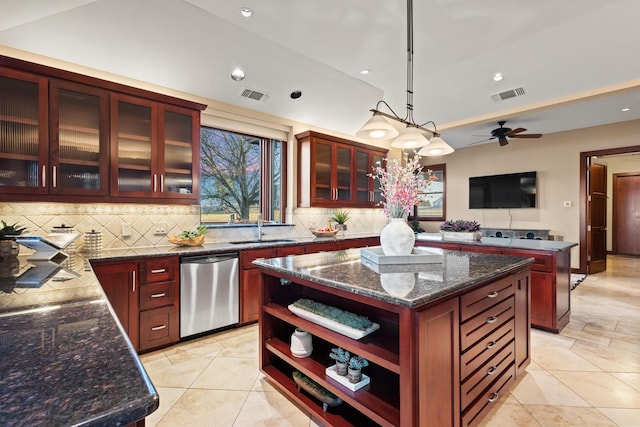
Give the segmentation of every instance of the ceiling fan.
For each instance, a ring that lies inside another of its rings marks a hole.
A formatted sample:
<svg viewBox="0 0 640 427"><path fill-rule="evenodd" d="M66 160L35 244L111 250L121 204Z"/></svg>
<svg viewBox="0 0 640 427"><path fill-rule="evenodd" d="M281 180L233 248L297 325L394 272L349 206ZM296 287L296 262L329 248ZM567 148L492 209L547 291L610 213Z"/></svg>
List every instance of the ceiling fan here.
<svg viewBox="0 0 640 427"><path fill-rule="evenodd" d="M468 145L471 145L495 139L497 138L501 147L508 144L508 138L539 138L543 135L538 133L523 134L527 129L519 127L514 129L508 128L502 126L507 122L503 121L499 121L498 124L501 127L491 130L491 137L483 140L474 142Z"/></svg>

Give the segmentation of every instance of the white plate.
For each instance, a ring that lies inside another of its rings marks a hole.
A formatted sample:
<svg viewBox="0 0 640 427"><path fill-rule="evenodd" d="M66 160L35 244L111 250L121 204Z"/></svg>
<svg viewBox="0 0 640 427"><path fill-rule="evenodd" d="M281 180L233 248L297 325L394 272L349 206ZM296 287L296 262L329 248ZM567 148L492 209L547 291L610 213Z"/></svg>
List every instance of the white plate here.
<svg viewBox="0 0 640 427"><path fill-rule="evenodd" d="M293 313L302 318L348 337L358 340L376 330L381 326L377 323L373 323L372 326L365 330L355 329L337 322L333 320L316 314L305 310L290 304L288 307Z"/></svg>

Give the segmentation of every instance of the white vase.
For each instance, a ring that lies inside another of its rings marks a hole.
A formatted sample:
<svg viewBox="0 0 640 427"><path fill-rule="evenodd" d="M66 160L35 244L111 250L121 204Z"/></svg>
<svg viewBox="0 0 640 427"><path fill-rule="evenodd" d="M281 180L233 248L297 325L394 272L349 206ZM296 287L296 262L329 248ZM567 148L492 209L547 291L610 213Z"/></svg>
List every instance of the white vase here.
<svg viewBox="0 0 640 427"><path fill-rule="evenodd" d="M385 255L408 255L412 253L415 241L415 234L404 218L391 218L390 222L382 229L380 236L380 242Z"/></svg>
<svg viewBox="0 0 640 427"><path fill-rule="evenodd" d="M383 288L391 295L398 297L404 297L415 288L415 273L409 272L403 272L399 273L380 273L380 281Z"/></svg>
<svg viewBox="0 0 640 427"><path fill-rule="evenodd" d="M299 328L296 328L291 337L291 344L290 348L293 356L301 358L307 357L311 355L313 349L312 340L312 336L307 332Z"/></svg>

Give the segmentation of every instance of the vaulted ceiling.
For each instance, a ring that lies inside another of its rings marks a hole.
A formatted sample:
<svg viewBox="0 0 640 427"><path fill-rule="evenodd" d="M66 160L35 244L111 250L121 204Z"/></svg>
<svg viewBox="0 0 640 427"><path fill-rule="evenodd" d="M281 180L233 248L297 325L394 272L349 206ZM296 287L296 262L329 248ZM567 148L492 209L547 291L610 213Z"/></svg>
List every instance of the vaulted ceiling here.
<svg viewBox="0 0 640 427"><path fill-rule="evenodd" d="M406 0L55 0L0 0L0 44L236 105L354 135L378 100L383 99L401 116L405 116L407 51ZM417 122L436 121L444 139L459 150L489 134L499 120L507 120L507 127L523 127L534 133L550 133L640 118L640 57L638 53L640 0L414 0L414 116ZM522 87L524 95L495 102L491 95ZM240 96L246 88L269 95L258 101ZM229 77L234 67L242 67L247 78L236 83ZM254 10L250 19L239 14L242 6ZM299 100L289 97L296 89L303 93ZM497 71L504 75L500 82L492 80ZM359 74L361 69L371 69L368 75ZM521 138L518 143L536 143Z"/></svg>

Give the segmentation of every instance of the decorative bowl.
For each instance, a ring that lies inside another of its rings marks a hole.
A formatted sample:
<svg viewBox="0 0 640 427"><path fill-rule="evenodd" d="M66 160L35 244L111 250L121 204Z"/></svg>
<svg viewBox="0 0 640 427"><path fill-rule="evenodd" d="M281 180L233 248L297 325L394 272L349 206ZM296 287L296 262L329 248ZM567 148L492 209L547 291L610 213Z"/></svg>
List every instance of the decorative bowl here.
<svg viewBox="0 0 640 427"><path fill-rule="evenodd" d="M199 246L203 245L205 235L195 237L191 238L179 238L176 236L172 236L168 238L168 241L173 244L180 246Z"/></svg>
<svg viewBox="0 0 640 427"><path fill-rule="evenodd" d="M311 230L312 234L313 234L318 237L333 237L341 230L336 229L329 231L325 231Z"/></svg>

